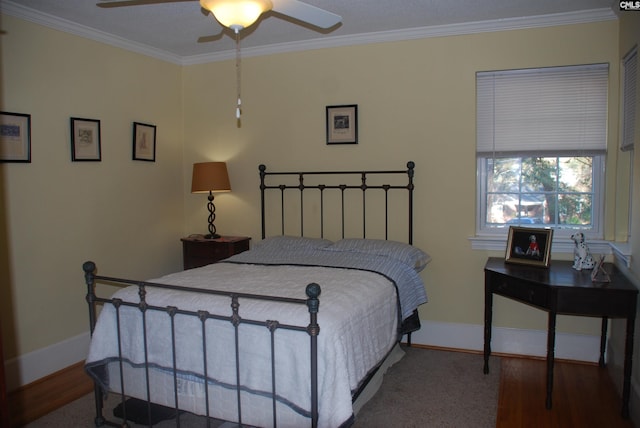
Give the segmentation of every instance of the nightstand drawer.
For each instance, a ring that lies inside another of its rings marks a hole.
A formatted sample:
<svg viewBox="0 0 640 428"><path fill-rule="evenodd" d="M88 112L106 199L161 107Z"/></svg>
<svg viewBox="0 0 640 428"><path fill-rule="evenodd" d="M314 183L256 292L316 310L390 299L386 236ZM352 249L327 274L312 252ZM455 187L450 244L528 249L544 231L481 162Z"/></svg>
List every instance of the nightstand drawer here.
<svg viewBox="0 0 640 428"><path fill-rule="evenodd" d="M215 239L206 239L198 237L194 238L190 237L181 239L183 246L183 255L184 269L189 269L217 262L249 249L250 237L223 237Z"/></svg>
<svg viewBox="0 0 640 428"><path fill-rule="evenodd" d="M511 281L507 278L501 278L494 287L493 291L497 294L537 306L546 307L548 300L548 287L538 286L533 286L523 287L522 284L515 281Z"/></svg>
<svg viewBox="0 0 640 428"><path fill-rule="evenodd" d="M228 246L224 245L212 245L205 241L196 241L191 244L187 245L186 251L190 257L207 259L214 260L220 260L224 258L228 257Z"/></svg>

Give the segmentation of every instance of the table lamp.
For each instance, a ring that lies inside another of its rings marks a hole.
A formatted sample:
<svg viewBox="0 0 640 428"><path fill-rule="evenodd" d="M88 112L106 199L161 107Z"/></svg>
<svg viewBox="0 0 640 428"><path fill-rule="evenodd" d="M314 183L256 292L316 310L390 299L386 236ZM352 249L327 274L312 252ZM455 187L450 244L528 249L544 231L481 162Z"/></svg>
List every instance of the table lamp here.
<svg viewBox="0 0 640 428"><path fill-rule="evenodd" d="M204 162L193 164L192 186L191 193L209 193L207 206L209 211L208 224L208 228L209 234L204 237L208 239L213 239L221 237L216 232L216 228L214 224L215 217L214 192L230 192L231 190L226 163L224 162Z"/></svg>

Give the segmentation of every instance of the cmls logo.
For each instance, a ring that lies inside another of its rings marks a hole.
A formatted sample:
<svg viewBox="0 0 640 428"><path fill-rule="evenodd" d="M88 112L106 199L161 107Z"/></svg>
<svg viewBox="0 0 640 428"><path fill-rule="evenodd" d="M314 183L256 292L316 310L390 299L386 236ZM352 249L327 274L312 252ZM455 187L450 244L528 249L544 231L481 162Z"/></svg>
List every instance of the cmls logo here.
<svg viewBox="0 0 640 428"><path fill-rule="evenodd" d="M619 6L620 4L620 10L623 11L640 11L640 1L620 1Z"/></svg>

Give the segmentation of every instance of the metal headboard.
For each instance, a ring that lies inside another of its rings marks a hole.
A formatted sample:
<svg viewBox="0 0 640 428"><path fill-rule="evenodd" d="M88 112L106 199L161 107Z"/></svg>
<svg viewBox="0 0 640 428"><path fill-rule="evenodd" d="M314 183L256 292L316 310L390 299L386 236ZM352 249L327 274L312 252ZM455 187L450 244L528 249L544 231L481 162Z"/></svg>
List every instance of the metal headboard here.
<svg viewBox="0 0 640 428"><path fill-rule="evenodd" d="M299 219L300 227L300 236L304 236L305 230L305 203L304 196L306 190L319 190L319 216L320 237L324 237L327 212L325 205L325 195L329 192L338 192L340 201L339 208L342 238L345 238L345 191L349 189L360 189L362 194L362 238L367 238L367 195L373 191L384 193L384 229L384 239L389 239L389 221L390 215L389 192L394 191L407 191L408 231L407 243L413 244L413 197L414 183L413 183L415 163L409 160L406 170L378 171L320 171L298 172L270 172L263 163L259 167L261 199L261 215L262 239L266 238L266 191L280 192L281 228L281 234L285 234L285 210L287 198L285 194L293 192L294 199L296 191L299 195L300 215ZM305 184L305 177L310 181L312 176L317 180L326 180L315 176L328 177L339 176L338 180L347 184ZM402 180L402 184L368 184L373 180L373 176L385 176L384 179L395 177L397 182ZM286 176L296 176L287 184L266 184L270 179L276 177L276 181L286 181ZM337 212L331 211L332 215Z"/></svg>

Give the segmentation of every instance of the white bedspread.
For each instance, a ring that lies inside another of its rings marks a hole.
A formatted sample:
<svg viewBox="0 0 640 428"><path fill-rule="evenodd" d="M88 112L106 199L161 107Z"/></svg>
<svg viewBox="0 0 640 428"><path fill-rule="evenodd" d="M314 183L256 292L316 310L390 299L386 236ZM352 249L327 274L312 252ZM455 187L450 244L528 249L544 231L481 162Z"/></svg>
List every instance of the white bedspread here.
<svg viewBox="0 0 640 428"><path fill-rule="evenodd" d="M359 270L308 266L268 266L248 264L220 263L165 276L152 281L183 286L300 298L306 298L305 287L311 282L317 282L322 289L318 319L321 331L318 337L319 427L338 427L352 416L352 393L370 370L380 362L394 345L397 339L398 304L394 284L383 275ZM276 337L277 400L308 423L310 386L309 336L305 333L277 330ZM227 419L236 411L234 391L228 387L236 383L235 354L233 350L233 327L229 322L208 320L206 324L208 364L207 373L211 387L219 389L214 394L229 395L228 402L211 410L211 416ZM240 324L240 381L244 395L271 397L269 332L265 327ZM176 357L179 373L184 379L202 381L204 374L202 356L202 324L197 318L175 315L177 346ZM87 360L87 370L106 387L110 387L103 365L117 359L116 311L112 305L105 305L97 323ZM176 306L185 310L205 310L211 313L231 315L230 302L228 298L169 290L148 289L146 302L159 307ZM147 312L147 342L150 365L165 372L172 367L170 316L161 312ZM281 323L307 325L309 321L308 308L304 306L240 299L240 317L258 320L277 320ZM136 308L120 308L120 324L126 338L122 344L123 358L134 366L142 366L144 362L141 311ZM243 423L270 427L271 421L261 412L255 414L243 406ZM127 301L138 302L138 287L130 287L117 292L114 296ZM288 419L282 418L277 422L286 425Z"/></svg>

